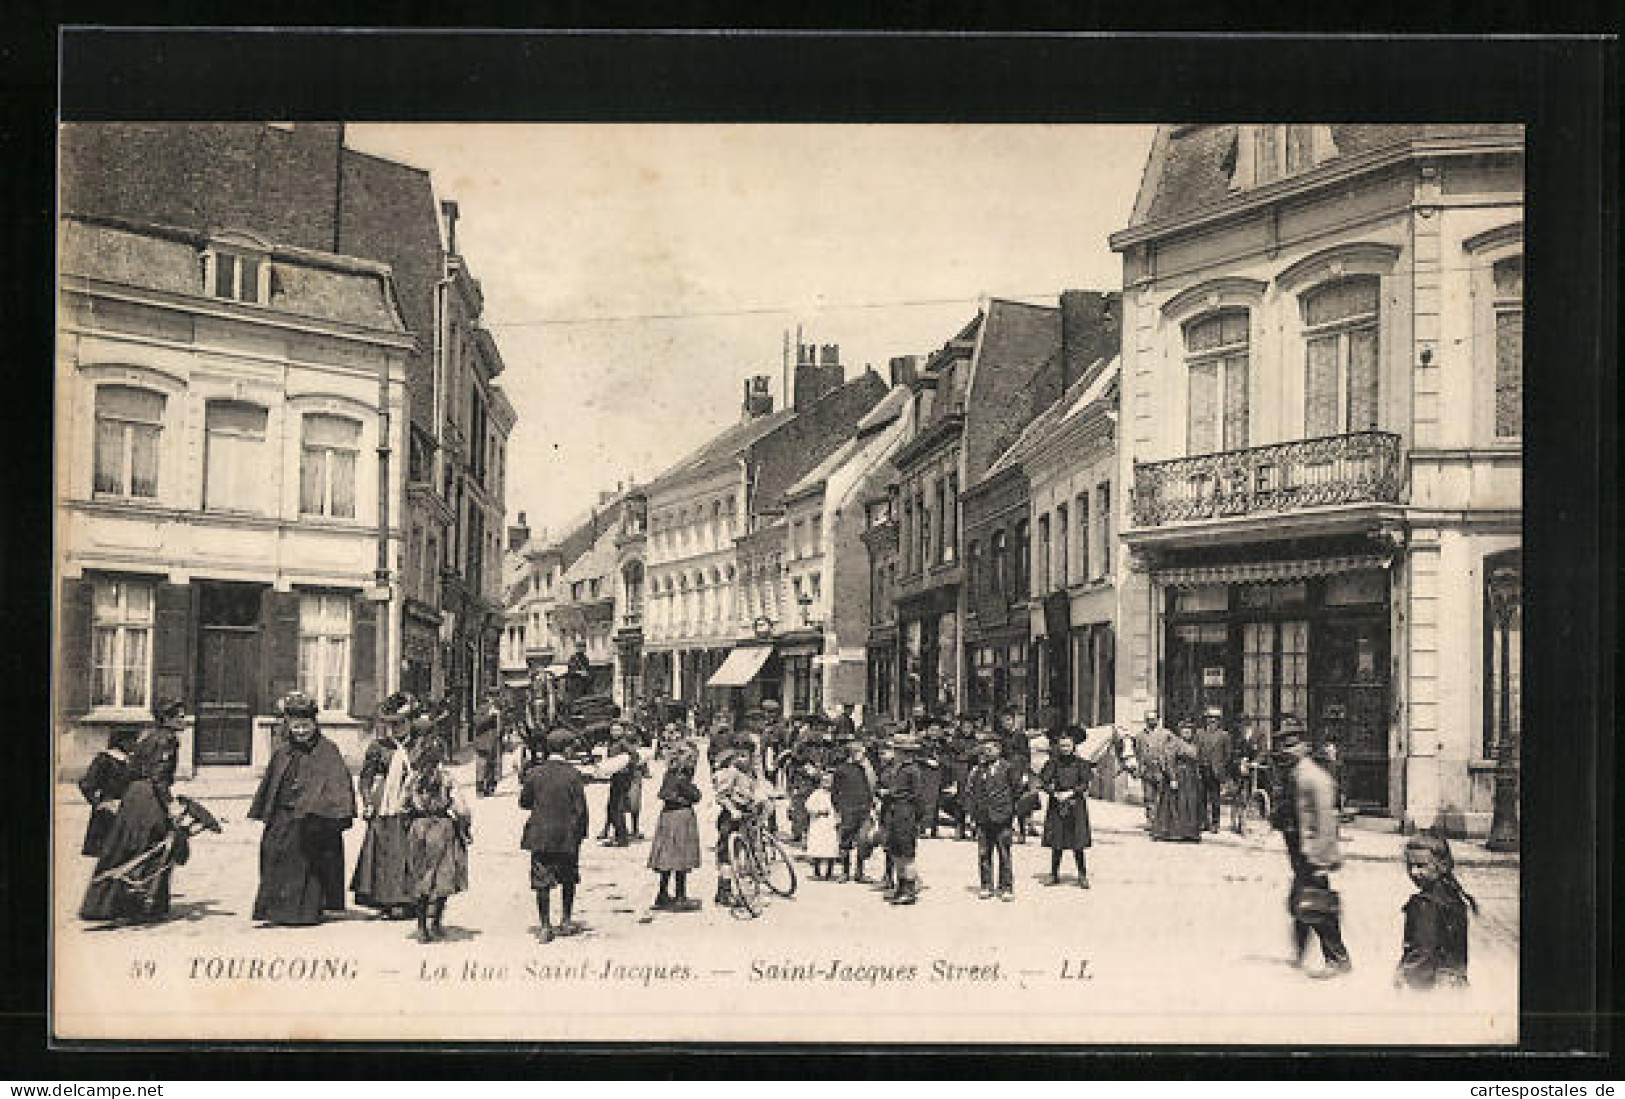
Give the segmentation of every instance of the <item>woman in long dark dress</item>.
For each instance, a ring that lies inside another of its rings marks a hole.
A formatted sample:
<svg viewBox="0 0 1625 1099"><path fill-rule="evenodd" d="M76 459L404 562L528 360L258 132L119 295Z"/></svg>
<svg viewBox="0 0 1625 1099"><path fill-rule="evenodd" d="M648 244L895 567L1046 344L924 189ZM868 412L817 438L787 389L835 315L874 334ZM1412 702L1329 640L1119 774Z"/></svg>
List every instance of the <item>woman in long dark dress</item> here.
<svg viewBox="0 0 1625 1099"><path fill-rule="evenodd" d="M407 865L408 834L411 821L408 804L411 776L412 727L418 706L411 695L399 691L385 700L378 709L378 735L368 746L358 775L366 830L349 885L358 905L379 909L390 918L405 918L414 911L416 900L408 882Z"/></svg>
<svg viewBox="0 0 1625 1099"><path fill-rule="evenodd" d="M91 808L82 847L82 854L91 857L99 857L119 811L121 800L133 776L129 753L136 739L135 730L118 726L110 733L108 746L96 754L77 786Z"/></svg>
<svg viewBox="0 0 1625 1099"><path fill-rule="evenodd" d="M177 760L178 739L171 729L162 724L139 739L130 754L132 779L123 792L120 808L107 833L79 913L81 920L148 922L164 919L170 908L170 867L161 868L156 881L143 888L108 872L124 866L136 874L152 871L141 865L130 866L131 861L161 842L175 829L170 788ZM188 853L185 833L177 833L172 864L185 863Z"/></svg>
<svg viewBox="0 0 1625 1099"><path fill-rule="evenodd" d="M1194 741L1194 724L1188 720L1180 721L1177 735L1169 740L1164 767L1167 778L1159 816L1163 825L1162 834L1165 839L1182 842L1200 842L1204 820L1201 766L1198 750Z"/></svg>
<svg viewBox="0 0 1625 1099"><path fill-rule="evenodd" d="M1039 779L1041 788L1049 797L1043 825L1042 844L1051 851L1050 885L1059 885L1062 856L1067 850L1073 853L1080 888L1090 888L1085 851L1093 844L1086 793L1092 776L1092 764L1075 753L1079 735L1072 728L1057 735L1054 751L1044 765Z"/></svg>
<svg viewBox="0 0 1625 1099"><path fill-rule="evenodd" d="M343 832L351 826L357 810L350 774L336 746L318 731L315 701L296 693L285 698L280 706L286 736L271 758L247 816L265 823L259 851L259 886L252 911L253 919L280 925L307 925L319 923L324 912L345 909Z"/></svg>

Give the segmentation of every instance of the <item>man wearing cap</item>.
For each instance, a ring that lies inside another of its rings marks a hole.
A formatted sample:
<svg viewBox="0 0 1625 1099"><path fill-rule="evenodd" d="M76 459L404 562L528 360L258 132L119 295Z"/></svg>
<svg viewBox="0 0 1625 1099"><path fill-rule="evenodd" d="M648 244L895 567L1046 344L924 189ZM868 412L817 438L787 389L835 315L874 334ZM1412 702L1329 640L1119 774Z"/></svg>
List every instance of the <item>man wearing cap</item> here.
<svg viewBox="0 0 1625 1099"><path fill-rule="evenodd" d="M891 904L908 905L916 903L918 895L918 878L915 862L917 851L923 781L918 756L923 745L916 733L904 732L893 738L892 747L898 754L901 761L885 789L886 811L886 850L892 861L895 875L895 890L885 898Z"/></svg>
<svg viewBox="0 0 1625 1099"><path fill-rule="evenodd" d="M718 883L714 902L718 905L732 905L734 900L730 879L725 868L729 865L728 840L751 814L758 811L764 803L757 795L755 779L751 773L749 756L745 752L728 750L719 759L719 766L712 776L713 790L718 810L716 855Z"/></svg>
<svg viewBox="0 0 1625 1099"><path fill-rule="evenodd" d="M572 919L577 884L580 880L579 851L590 829L584 782L578 770L562 758L575 744L575 735L567 729L558 729L539 741L536 749L541 759L525 773L519 796L519 807L530 811L522 834L521 849L530 852L530 885L535 894L541 943L549 943L558 934L571 935L580 929ZM562 891L562 920L556 929L551 917L551 891L557 885Z"/></svg>
<svg viewBox="0 0 1625 1099"><path fill-rule="evenodd" d="M1206 831L1216 833L1219 829L1223 782L1230 769L1231 734L1222 727L1222 710L1217 706L1208 706L1205 711L1203 728L1196 733L1196 741L1200 765L1203 811L1203 825Z"/></svg>
<svg viewBox="0 0 1625 1099"><path fill-rule="evenodd" d="M388 918L398 919L412 916L416 900L409 886L407 867L410 815L409 796L413 771L411 763L414 719L420 716L415 698L406 692L395 692L380 704L376 718L376 736L366 749L359 773L362 815L368 824L350 883L357 905L378 909Z"/></svg>
<svg viewBox="0 0 1625 1099"><path fill-rule="evenodd" d="M866 759L864 746L853 737L842 745L847 757L835 767L831 794L838 819L838 839L842 882L853 879L853 854L856 849L856 882L866 882L864 866L868 852L862 848L862 833L873 812L874 780Z"/></svg>
<svg viewBox="0 0 1625 1099"><path fill-rule="evenodd" d="M286 736L273 754L248 811L248 819L264 821L259 853L259 886L252 913L254 919L277 925L309 925L319 923L323 912L345 909L343 833L352 825L357 805L351 776L337 747L318 730L316 701L296 692L284 698L279 706Z"/></svg>
<svg viewBox="0 0 1625 1099"><path fill-rule="evenodd" d="M1341 936L1338 894L1330 887L1329 874L1341 866L1335 786L1330 776L1311 756L1302 721L1290 716L1283 719L1276 741L1291 761L1284 782L1281 810L1278 823L1283 835L1293 876L1287 904L1293 921L1294 966L1302 966L1311 931L1319 938L1324 965L1310 975L1317 978L1334 978L1351 972L1352 965Z"/></svg>
<svg viewBox="0 0 1625 1099"><path fill-rule="evenodd" d="M998 857L997 884L1001 901L1013 901L1012 835L1017 801L1024 784L1004 754L1001 741L996 735L986 735L979 740L978 761L967 776L964 793L967 813L976 827L981 899L994 897L994 855Z"/></svg>

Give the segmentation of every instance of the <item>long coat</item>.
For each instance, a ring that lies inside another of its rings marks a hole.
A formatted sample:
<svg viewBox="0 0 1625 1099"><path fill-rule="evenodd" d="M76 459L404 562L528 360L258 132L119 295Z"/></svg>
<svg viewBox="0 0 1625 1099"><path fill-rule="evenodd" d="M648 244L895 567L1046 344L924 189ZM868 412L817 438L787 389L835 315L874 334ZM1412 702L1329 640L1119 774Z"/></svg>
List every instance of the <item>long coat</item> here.
<svg viewBox="0 0 1625 1099"><path fill-rule="evenodd" d="M1162 769L1165 777L1154 824L1155 838L1186 841L1200 839L1204 817L1200 759L1196 746L1176 736L1170 739L1164 753Z"/></svg>
<svg viewBox="0 0 1625 1099"><path fill-rule="evenodd" d="M904 762L897 768L885 791L886 851L894 858L913 858L917 850L921 795L921 768L915 761Z"/></svg>
<svg viewBox="0 0 1625 1099"><path fill-rule="evenodd" d="M999 759L991 763L979 762L970 772L965 782L964 803L969 818L978 825L1007 826L1014 819L1016 802L1023 785L1023 778L1007 760Z"/></svg>
<svg viewBox="0 0 1625 1099"><path fill-rule="evenodd" d="M132 779L129 757L118 749L108 748L98 753L77 786L92 808L82 846L82 855L98 858L119 810L119 803Z"/></svg>
<svg viewBox="0 0 1625 1099"><path fill-rule="evenodd" d="M107 830L95 869L96 874L122 865L163 839L173 826L168 809L169 795L166 787L144 778L132 781L125 790L118 813ZM86 892L80 911L81 920L93 921L159 918L167 914L170 902L169 873L165 870L147 899L118 879L93 880ZM185 862L186 849L182 840L175 861Z"/></svg>
<svg viewBox="0 0 1625 1099"><path fill-rule="evenodd" d="M1210 729L1205 727L1196 733L1196 745L1203 772L1211 780L1221 779L1229 773L1231 752L1231 735L1221 728Z"/></svg>
<svg viewBox="0 0 1625 1099"><path fill-rule="evenodd" d="M349 771L334 743L319 734L308 746L286 741L274 753L251 804L247 817L265 822L260 847L260 882L253 909L253 918L276 924L300 925L318 923L322 912L345 908L343 832L350 827L356 814L356 800Z"/></svg>
<svg viewBox="0 0 1625 1099"><path fill-rule="evenodd" d="M1093 768L1089 762L1076 755L1067 757L1053 756L1045 763L1040 776L1040 786L1049 796L1043 827L1042 844L1049 849L1080 851L1091 847L1092 841L1087 795ZM1065 800L1058 799L1056 795L1068 791L1074 796Z"/></svg>
<svg viewBox="0 0 1625 1099"><path fill-rule="evenodd" d="M548 759L529 771L520 792L519 807L531 811L522 832L521 848L536 854L577 856L581 844L588 834L589 824L584 781L574 767L562 760Z"/></svg>

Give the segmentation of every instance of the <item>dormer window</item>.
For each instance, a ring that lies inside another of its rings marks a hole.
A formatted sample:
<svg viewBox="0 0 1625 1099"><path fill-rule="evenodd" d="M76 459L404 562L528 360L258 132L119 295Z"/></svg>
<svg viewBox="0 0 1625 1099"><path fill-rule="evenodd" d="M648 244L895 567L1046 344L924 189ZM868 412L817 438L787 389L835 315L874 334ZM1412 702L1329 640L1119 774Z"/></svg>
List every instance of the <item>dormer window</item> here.
<svg viewBox="0 0 1625 1099"><path fill-rule="evenodd" d="M270 298L271 265L266 257L243 250L215 246L204 254L204 277L206 290L213 297L256 304L266 304Z"/></svg>
<svg viewBox="0 0 1625 1099"><path fill-rule="evenodd" d="M1239 126L1230 159L1232 189L1244 189L1259 186L1306 171L1338 155L1329 125L1278 125Z"/></svg>

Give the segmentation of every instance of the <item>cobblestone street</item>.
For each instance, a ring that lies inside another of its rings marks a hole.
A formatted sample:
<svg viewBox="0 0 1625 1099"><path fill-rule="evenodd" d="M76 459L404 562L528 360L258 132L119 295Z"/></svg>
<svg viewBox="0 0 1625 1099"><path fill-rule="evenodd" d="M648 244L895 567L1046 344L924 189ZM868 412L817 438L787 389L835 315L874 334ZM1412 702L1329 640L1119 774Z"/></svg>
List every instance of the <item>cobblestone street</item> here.
<svg viewBox="0 0 1625 1099"><path fill-rule="evenodd" d="M670 1038L714 1039L836 1035L836 1022L864 1016L866 1037L960 1040L1019 1016L1021 1033L1036 1042L1342 1042L1433 1043L1513 1040L1516 1028L1518 875L1515 863L1459 842L1459 877L1483 907L1471 930L1472 988L1464 993L1402 994L1389 989L1408 891L1397 835L1350 830L1346 867L1336 876L1355 973L1339 981L1313 982L1288 965L1287 862L1275 834L1209 836L1193 845L1152 843L1138 806L1092 801L1091 891L1077 889L1069 862L1060 887L1046 887L1048 853L1034 841L1015 848L1016 900L1009 904L977 898L975 844L946 838L921 842L922 896L912 909L887 906L872 886L815 881L804 863L793 899L773 899L755 921L711 904L715 883L709 851L691 889L707 903L696 914L653 913L647 842L612 849L588 840L577 912L585 933L540 946L511 768L496 797L475 800L470 890L448 904L448 941L420 946L411 922L390 922L356 909L318 927L262 929L250 921L260 826L246 819L248 784L194 783L178 789L204 799L224 822L224 833L194 840L192 861L175 873L174 919L160 925L117 930L89 927L73 919L90 867L76 852L86 813L70 786L59 790L56 845L61 984L94 989L103 1023L136 1010L156 1034L190 1035L200 1024L182 1014L166 1021L164 999L140 996L142 988L186 987L193 1003L230 1006L233 1032L308 1033L307 1013L318 999L327 1018L348 1017L371 1036L527 1039L609 1037L632 1016ZM247 962L284 959L279 979L243 979ZM594 833L602 820L605 785L589 786ZM711 842L715 816L708 795L700 810L703 841ZM360 845L360 824L345 837L352 864ZM64 1012L64 1033L86 1023ZM293 979L293 958L311 972ZM876 985L854 1000L854 985Z"/></svg>

